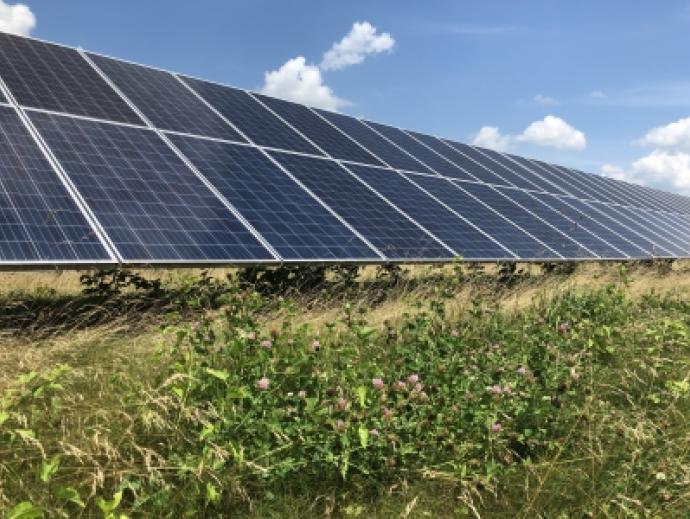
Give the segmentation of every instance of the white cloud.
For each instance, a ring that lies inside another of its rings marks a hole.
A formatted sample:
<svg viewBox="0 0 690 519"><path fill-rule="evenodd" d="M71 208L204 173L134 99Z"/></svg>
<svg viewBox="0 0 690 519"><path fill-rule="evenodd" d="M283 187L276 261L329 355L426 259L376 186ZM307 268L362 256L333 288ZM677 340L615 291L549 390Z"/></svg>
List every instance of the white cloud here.
<svg viewBox="0 0 690 519"><path fill-rule="evenodd" d="M548 115L542 120L534 122L527 127L524 132L516 137L518 141L531 143L536 145L553 147L559 149L565 149L580 150L586 148L586 139L584 133L574 128L561 118L552 115Z"/></svg>
<svg viewBox="0 0 690 519"><path fill-rule="evenodd" d="M603 176L611 178L617 180L628 180L626 173L624 169L616 165L608 164L604 164L601 169L601 172Z"/></svg>
<svg viewBox="0 0 690 519"><path fill-rule="evenodd" d="M592 90L594 91L590 92L589 97L593 99L604 99L607 97L605 93L600 90Z"/></svg>
<svg viewBox="0 0 690 519"><path fill-rule="evenodd" d="M368 55L391 51L395 43L395 41L389 33L377 33L377 29L368 22L355 22L350 32L338 42L333 44L330 50L324 53L323 59L321 65L322 70L336 70L340 69L363 62Z"/></svg>
<svg viewBox="0 0 690 519"><path fill-rule="evenodd" d="M487 126L483 126L473 138L472 144L492 149L498 151L505 151L510 148L512 137L507 135L502 135L497 127Z"/></svg>
<svg viewBox="0 0 690 519"><path fill-rule="evenodd" d="M19 35L28 36L36 25L36 18L34 14L28 6L20 3L18 4L10 5L0 0L0 31Z"/></svg>
<svg viewBox="0 0 690 519"><path fill-rule="evenodd" d="M324 84L320 69L315 65L307 64L304 57L300 56L289 60L278 69L274 71L266 72L264 85L260 91L265 94L289 100L324 109L337 110L349 104L349 102L336 96L330 87Z"/></svg>
<svg viewBox="0 0 690 519"><path fill-rule="evenodd" d="M657 149L634 162L629 169L625 169L607 164L602 167L602 174L613 178L656 187L661 189L674 191L690 195L690 154L683 152L670 152Z"/></svg>
<svg viewBox="0 0 690 519"><path fill-rule="evenodd" d="M669 124L665 126L656 127L651 130L641 139L635 143L646 145L652 145L662 148L674 148L686 150L690 150L690 117L688 117Z"/></svg>
<svg viewBox="0 0 690 519"><path fill-rule="evenodd" d="M533 99L536 104L548 106L559 105L560 103L558 100L552 97L546 96L541 94L537 94Z"/></svg>

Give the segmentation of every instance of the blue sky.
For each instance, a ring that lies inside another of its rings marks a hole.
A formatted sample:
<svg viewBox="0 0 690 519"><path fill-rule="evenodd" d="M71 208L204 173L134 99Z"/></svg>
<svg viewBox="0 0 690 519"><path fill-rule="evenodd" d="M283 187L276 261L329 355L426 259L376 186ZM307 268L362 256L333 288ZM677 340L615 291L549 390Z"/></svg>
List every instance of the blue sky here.
<svg viewBox="0 0 690 519"><path fill-rule="evenodd" d="M351 1L344 2L268 0L234 1L209 0L160 2L121 0L116 2L24 0L37 22L30 35L251 89L264 89L265 72L280 70L284 63L300 56L333 95L350 103L339 108L347 113L471 143L485 126L478 142L580 168L690 193L690 2L594 1L399 1ZM358 20L375 26L374 40L386 32L392 41L389 49L363 54L363 62L335 69L324 66L323 54L344 38Z"/></svg>

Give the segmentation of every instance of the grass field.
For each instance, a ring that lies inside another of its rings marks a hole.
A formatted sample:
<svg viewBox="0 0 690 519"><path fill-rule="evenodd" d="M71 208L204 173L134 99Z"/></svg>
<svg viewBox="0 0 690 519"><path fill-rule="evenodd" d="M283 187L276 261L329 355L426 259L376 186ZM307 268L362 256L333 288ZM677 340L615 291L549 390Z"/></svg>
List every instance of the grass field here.
<svg viewBox="0 0 690 519"><path fill-rule="evenodd" d="M690 498L690 263L672 264L581 264L572 272L546 271L525 264L511 277L493 267L478 271L459 266L406 268L394 273L367 268L354 280L345 273L329 273L325 282L285 281L283 286L237 284L235 271L147 271L144 278L123 279L119 291L105 281L86 294L78 273L2 273L0 284L0 517L555 517L689 517Z"/></svg>

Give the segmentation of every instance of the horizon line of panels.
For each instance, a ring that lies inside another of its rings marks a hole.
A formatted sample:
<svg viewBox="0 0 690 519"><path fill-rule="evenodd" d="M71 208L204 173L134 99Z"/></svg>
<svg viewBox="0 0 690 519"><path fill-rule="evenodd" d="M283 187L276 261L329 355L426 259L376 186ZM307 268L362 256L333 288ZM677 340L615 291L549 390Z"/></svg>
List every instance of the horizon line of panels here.
<svg viewBox="0 0 690 519"><path fill-rule="evenodd" d="M663 211L690 212L690 200L684 197L553 166L418 133L320 110L184 76L177 77L167 72L89 53L89 58L119 87L156 128L242 142L247 141L191 92L190 88L254 142L259 145L318 155L325 153L334 158L374 165L386 165L406 171L438 174L461 180L474 180L495 185L513 186L555 194L568 194L586 199ZM6 81L21 106L141 125L145 124L75 49L0 33L0 64ZM549 169L558 171L557 178L550 177Z"/></svg>
<svg viewBox="0 0 690 519"><path fill-rule="evenodd" d="M426 169L427 177L364 166L348 165L349 171L334 161L279 152L265 153L254 147L170 134L175 150L149 128L134 128L32 111L27 114L124 262L274 262L286 260L322 260L401 261L446 260L459 255L469 259L558 259L617 258L688 255L686 234L682 245L676 244L668 226L676 230L688 224L671 216L642 212L627 214L603 203L600 208L577 199L540 200L545 194L496 187L464 182L475 177L450 181L436 175L443 162L434 154L417 158L403 150L405 131L380 125L376 133L369 124L340 114L330 114L339 130L304 106L269 98L261 98L278 122L313 133L312 117L325 124L310 141L334 157L358 149L369 164ZM174 132L189 124L213 138L246 141L242 136L202 104L207 111L181 110L169 100L174 96L192 94L181 82L168 73L91 55L120 79L118 86L153 125ZM491 155L467 146L468 161ZM639 215L655 219L655 231L651 233ZM524 189L539 189L534 176ZM245 92L205 83L259 100ZM133 110L138 122L118 121L142 126L144 120ZM359 137L358 142L341 133L347 129ZM565 204L572 213L553 208L559 202ZM151 97L151 84L165 95ZM498 164L505 158L498 153L489 159ZM504 176L511 172L511 163L504 163ZM222 200L205 184L204 179L218 192Z"/></svg>

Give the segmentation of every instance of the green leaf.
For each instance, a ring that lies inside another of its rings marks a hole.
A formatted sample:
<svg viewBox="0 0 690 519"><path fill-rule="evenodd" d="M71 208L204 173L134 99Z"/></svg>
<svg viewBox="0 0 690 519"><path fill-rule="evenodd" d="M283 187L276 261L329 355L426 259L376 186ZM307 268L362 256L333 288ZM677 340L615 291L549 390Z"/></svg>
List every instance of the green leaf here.
<svg viewBox="0 0 690 519"><path fill-rule="evenodd" d="M41 466L39 475L42 482L47 483L56 472L58 471L60 463L61 456L56 454L49 462L48 460L44 461Z"/></svg>
<svg viewBox="0 0 690 519"><path fill-rule="evenodd" d="M58 486L53 492L55 496L59 498L77 505L82 508L85 508L85 504L82 500L77 490L72 487L68 487Z"/></svg>
<svg viewBox="0 0 690 519"><path fill-rule="evenodd" d="M42 509L30 502L25 501L18 504L10 511L6 517L6 519L39 519L44 517L44 513Z"/></svg>
<svg viewBox="0 0 690 519"><path fill-rule="evenodd" d="M206 372L211 375L223 381L227 381L230 375L229 374L227 370L217 370L209 368L206 368Z"/></svg>
<svg viewBox="0 0 690 519"><path fill-rule="evenodd" d="M0 411L0 426L4 424L10 417L9 413L8 413L4 411Z"/></svg>
<svg viewBox="0 0 690 519"><path fill-rule="evenodd" d="M359 386L356 390L358 397L360 406L363 408L366 407L366 402L367 388L364 386Z"/></svg>
<svg viewBox="0 0 690 519"><path fill-rule="evenodd" d="M360 426L358 430L359 437L361 446L364 448L367 448L369 441L370 434L368 429L364 426Z"/></svg>
<svg viewBox="0 0 690 519"><path fill-rule="evenodd" d="M98 497L97 502L99 508L100 508L104 515L108 516L110 514L118 507L121 501L122 497L122 491L118 491L120 492L115 493L112 500L107 500L102 497Z"/></svg>
<svg viewBox="0 0 690 519"><path fill-rule="evenodd" d="M35 434L33 430L27 429L15 429L15 431L14 431L18 436L24 440L28 440L35 439Z"/></svg>
<svg viewBox="0 0 690 519"><path fill-rule="evenodd" d="M208 502L216 504L220 499L220 494L214 485L209 482L206 485L206 498Z"/></svg>

